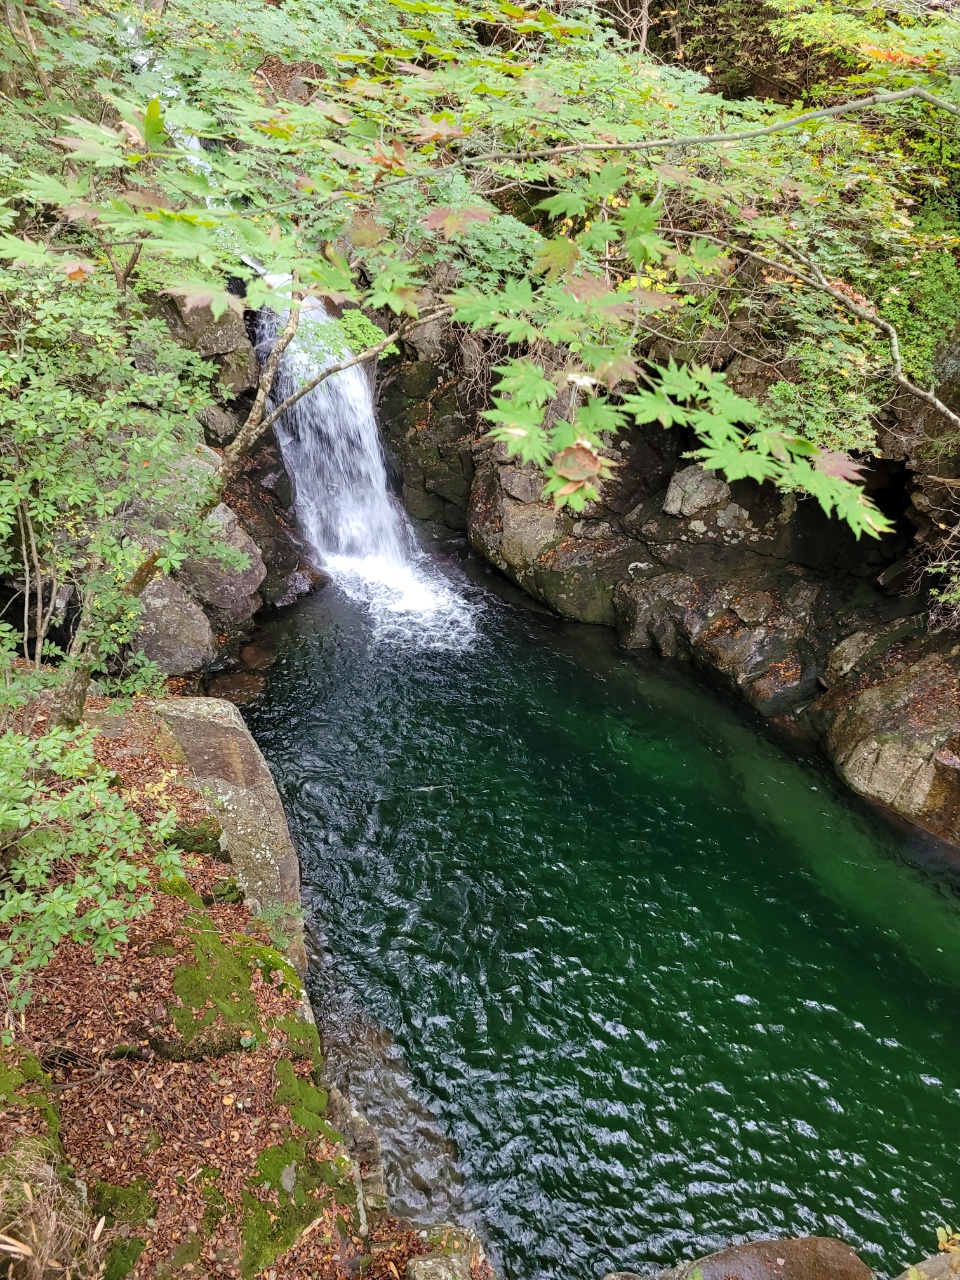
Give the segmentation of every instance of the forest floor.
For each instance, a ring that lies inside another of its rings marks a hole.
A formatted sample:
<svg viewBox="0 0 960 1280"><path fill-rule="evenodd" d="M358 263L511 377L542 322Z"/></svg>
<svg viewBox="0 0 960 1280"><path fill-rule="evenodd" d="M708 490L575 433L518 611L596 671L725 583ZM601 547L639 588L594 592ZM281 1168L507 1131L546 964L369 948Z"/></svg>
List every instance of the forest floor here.
<svg viewBox="0 0 960 1280"><path fill-rule="evenodd" d="M435 1251L445 1243L380 1214L367 1220L357 1201L363 1173L328 1120L318 1035L304 1008L302 984L264 922L249 911L218 848L216 821L150 706L133 704L119 730L97 736L97 757L114 771L128 801L146 821L172 806L176 810L183 876L162 881L153 873L148 911L134 921L118 954L95 964L88 948L64 942L49 966L39 972L14 1048L0 1053L0 1179L16 1167L15 1148L42 1139L62 1175L85 1183L91 1225L104 1218L96 1248L106 1280L202 1276L331 1280L361 1274L371 1280L401 1280L409 1257Z"/></svg>

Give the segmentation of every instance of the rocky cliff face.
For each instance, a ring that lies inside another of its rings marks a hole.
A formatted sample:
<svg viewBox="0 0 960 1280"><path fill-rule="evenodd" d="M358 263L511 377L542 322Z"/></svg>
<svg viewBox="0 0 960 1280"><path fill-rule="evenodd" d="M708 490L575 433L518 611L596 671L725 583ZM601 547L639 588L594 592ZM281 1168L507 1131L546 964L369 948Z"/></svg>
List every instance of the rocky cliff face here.
<svg viewBox="0 0 960 1280"><path fill-rule="evenodd" d="M171 577L157 578L144 590L137 644L163 673L174 676L213 670L231 661L255 614L265 605L287 605L322 579L310 560L308 549L296 530L292 491L275 439L271 436L257 449L231 483L225 499L208 517L206 534L213 545L226 553L226 559L215 553L187 561ZM258 375L255 352L242 320L232 311L215 320L207 308L187 310L169 302L164 307L171 329L181 342L214 362L218 369L218 402L204 412L202 421L207 447L198 448L195 465L214 474L220 466L218 450L233 441L249 408Z"/></svg>
<svg viewBox="0 0 960 1280"><path fill-rule="evenodd" d="M578 516L541 501L542 479L537 471L508 459L503 448L484 440L452 397L448 373L422 358L397 374L382 404L385 434L400 458L410 510L436 518L437 473L422 465L425 448L447 482L455 464L456 486L444 503L458 505L471 468L473 475L463 516L472 546L526 591L565 618L617 627L624 647L695 663L767 717L786 717L816 735L845 781L858 792L957 844L960 840L960 650L953 633L929 634L925 598L910 594L903 559L915 536L909 521L882 542L857 541L839 521L827 519L814 502L743 481L732 485L682 457L691 444L681 434L652 429L625 433L616 445L621 465L599 500ZM877 500L900 513L907 504L904 467L880 462L867 478ZM447 397L448 412L437 415L417 396ZM464 440L472 441L472 467L464 464ZM445 521L456 527L460 511Z"/></svg>

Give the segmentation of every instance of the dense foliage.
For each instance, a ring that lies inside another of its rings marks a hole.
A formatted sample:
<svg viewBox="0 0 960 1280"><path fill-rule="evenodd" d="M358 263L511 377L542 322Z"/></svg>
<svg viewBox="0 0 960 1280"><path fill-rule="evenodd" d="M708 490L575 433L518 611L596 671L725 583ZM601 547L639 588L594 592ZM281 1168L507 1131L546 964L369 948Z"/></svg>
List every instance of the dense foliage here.
<svg viewBox="0 0 960 1280"><path fill-rule="evenodd" d="M393 311L404 327L438 311L507 339L509 349L491 415L494 433L522 456L541 464L558 499L583 505L606 470L605 435L627 421L682 423L699 435L706 464L811 492L862 532L878 532L885 523L848 480L856 474L835 452L872 449L876 418L896 387L911 381L881 323L891 284L928 245L910 211L919 200L950 185L950 148L936 161L932 150L960 110L950 63L959 32L949 13L825 5L776 0L761 15L768 38L818 50L824 68L846 67L846 81L823 93L846 106L921 89L927 96L793 122L798 112L753 99L734 102L710 90L705 78L633 50L592 14L396 0L361 20L346 6L216 4L33 9L33 80L10 105L29 157L7 168L15 222L3 252L33 268L95 273L131 247L175 263L171 286L189 301L232 305L215 274L236 273L241 256L319 296ZM742 335L775 351L776 378L762 407L731 392L723 372ZM252 306L272 300L269 282L254 276L248 290ZM948 252L950 230L930 234ZM675 370L663 353L688 362Z"/></svg>
<svg viewBox="0 0 960 1280"><path fill-rule="evenodd" d="M24 972L66 931L110 946L133 887L123 852L141 838L111 806L82 737L57 735L79 717L90 674L113 672L144 585L195 546L217 484L194 459L212 371L169 338L157 300L166 292L184 308L243 309L226 278L246 275L247 304L291 311L280 341L289 340L305 298L352 304L340 326L339 362L375 357L420 325L440 318L482 333L496 377L487 413L493 437L543 470L547 494L581 509L613 466L609 437L630 422L682 427L705 465L810 494L861 534L878 535L888 524L860 489L857 461L879 451L878 430L931 413L940 423L931 451L955 448L960 418L934 394L937 338L960 316L956 173L960 24L948 4L861 0L634 0L534 9L507 1L269 0L7 0L0 32L0 428L0 574L17 585L20 664L6 669L12 712L4 724L0 778L44 778L42 803L28 785L6 817L3 877L17 889L2 919ZM224 473L270 424L268 364L247 422L226 454ZM395 318L383 337L362 312ZM121 908L95 897L98 876ZM53 920L68 898L71 925Z"/></svg>

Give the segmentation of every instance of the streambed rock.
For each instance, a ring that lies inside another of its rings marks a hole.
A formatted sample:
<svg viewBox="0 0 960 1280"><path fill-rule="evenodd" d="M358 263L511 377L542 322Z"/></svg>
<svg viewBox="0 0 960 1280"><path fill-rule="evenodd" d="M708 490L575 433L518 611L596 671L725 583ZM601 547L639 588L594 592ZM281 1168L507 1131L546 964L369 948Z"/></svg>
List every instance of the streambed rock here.
<svg viewBox="0 0 960 1280"><path fill-rule="evenodd" d="M849 1246L836 1239L812 1236L802 1238L752 1242L731 1247L692 1262L688 1262L661 1274L658 1280L690 1280L698 1271L704 1280L874 1280L874 1273Z"/></svg>

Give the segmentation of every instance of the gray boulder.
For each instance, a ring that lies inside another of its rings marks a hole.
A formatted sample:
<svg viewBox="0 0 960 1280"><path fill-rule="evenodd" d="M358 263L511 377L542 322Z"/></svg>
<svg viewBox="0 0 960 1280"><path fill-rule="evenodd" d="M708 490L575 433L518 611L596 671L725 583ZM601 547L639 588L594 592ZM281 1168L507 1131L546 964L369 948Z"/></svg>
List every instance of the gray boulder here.
<svg viewBox="0 0 960 1280"><path fill-rule="evenodd" d="M729 503L731 492L729 485L714 472L706 470L700 464L694 464L675 473L671 479L662 507L664 513L673 516L691 517L711 507Z"/></svg>
<svg viewBox="0 0 960 1280"><path fill-rule="evenodd" d="M427 1255L408 1259L405 1273L408 1280L469 1280L470 1272L464 1261L442 1255Z"/></svg>
<svg viewBox="0 0 960 1280"><path fill-rule="evenodd" d="M945 1280L958 1280L960 1276L960 1253L954 1252L944 1252L920 1261L900 1275L896 1280Z"/></svg>
<svg viewBox="0 0 960 1280"><path fill-rule="evenodd" d="M241 622L253 616L262 603L258 590L267 573L259 548L241 526L233 510L222 503L209 515L206 524L207 533L215 540L242 554L247 559L247 567L240 569L228 567L212 556L186 561L177 572L177 578L197 599L214 609L224 622Z"/></svg>
<svg viewBox="0 0 960 1280"><path fill-rule="evenodd" d="M211 624L203 610L178 583L164 577L156 579L147 586L141 597L142 611L135 644L167 675L180 675L199 670L212 662L217 650Z"/></svg>
<svg viewBox="0 0 960 1280"><path fill-rule="evenodd" d="M859 794L889 807L938 835L954 841L960 840L960 648L938 640L922 640L906 645L889 645L885 650L863 653L862 643L834 653L832 673L846 671L818 702L814 711L828 723L824 741L840 775Z"/></svg>
<svg viewBox="0 0 960 1280"><path fill-rule="evenodd" d="M176 317L173 326L179 338L203 357L220 356L250 345L242 317L233 309L228 309L216 319L208 306L188 308L183 300L175 297Z"/></svg>
<svg viewBox="0 0 960 1280"><path fill-rule="evenodd" d="M204 409L200 416L200 421L204 428L205 438L208 444L218 447L223 447L231 442L238 433L240 425L237 415L217 403Z"/></svg>
<svg viewBox="0 0 960 1280"><path fill-rule="evenodd" d="M222 699L189 697L158 701L154 706L171 731L223 830L222 841L247 899L255 910L274 908L288 909L282 924L287 932L291 957L302 973L305 963L300 916L300 885L298 857L291 839L280 797L265 761L235 705Z"/></svg>

